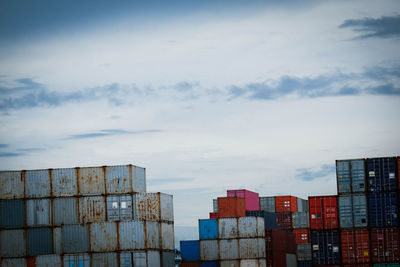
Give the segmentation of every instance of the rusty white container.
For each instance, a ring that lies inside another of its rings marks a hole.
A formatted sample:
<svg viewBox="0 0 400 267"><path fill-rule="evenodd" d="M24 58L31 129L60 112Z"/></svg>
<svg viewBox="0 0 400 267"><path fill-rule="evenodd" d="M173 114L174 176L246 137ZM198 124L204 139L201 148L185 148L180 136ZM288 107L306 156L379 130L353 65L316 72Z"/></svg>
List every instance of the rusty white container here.
<svg viewBox="0 0 400 267"><path fill-rule="evenodd" d="M238 220L239 233L239 237L243 238L248 237L260 237L265 236L264 223L264 218L258 217L239 217Z"/></svg>
<svg viewBox="0 0 400 267"><path fill-rule="evenodd" d="M61 267L62 265L62 259L60 255L52 254L48 255L41 255L36 257L35 260L35 266L38 267Z"/></svg>
<svg viewBox="0 0 400 267"><path fill-rule="evenodd" d="M83 197L79 198L79 219L80 223L97 222L102 222L106 221L106 208L105 201L106 203L105 197L101 196L92 196L90 197Z"/></svg>
<svg viewBox="0 0 400 267"><path fill-rule="evenodd" d="M118 262L118 254L114 252L110 252L106 253L93 253L92 256L92 266L96 266L115 267L119 267Z"/></svg>
<svg viewBox="0 0 400 267"><path fill-rule="evenodd" d="M218 260L219 258L219 254L218 241L216 240L200 240L200 260L203 261L207 261Z"/></svg>
<svg viewBox="0 0 400 267"><path fill-rule="evenodd" d="M154 250L151 250L147 251L147 266L149 266L160 267L161 265L160 251Z"/></svg>
<svg viewBox="0 0 400 267"><path fill-rule="evenodd" d="M241 259L254 259L261 258L265 257L265 240L262 238L244 238L239 240L239 255Z"/></svg>
<svg viewBox="0 0 400 267"><path fill-rule="evenodd" d="M21 229L17 230L4 230L0 231L0 255L3 257L22 257L26 256L26 241L25 230Z"/></svg>
<svg viewBox="0 0 400 267"><path fill-rule="evenodd" d="M50 178L50 170L30 170L25 172L25 197L28 198L35 198L50 197L50 183L51 185Z"/></svg>
<svg viewBox="0 0 400 267"><path fill-rule="evenodd" d="M237 239L224 239L219 241L219 259L222 260L232 260L239 259L239 240Z"/></svg>
<svg viewBox="0 0 400 267"><path fill-rule="evenodd" d="M89 224L75 224L73 225L62 225L62 233L63 243L62 241L63 249L63 253L78 253L87 252L89 249Z"/></svg>
<svg viewBox="0 0 400 267"><path fill-rule="evenodd" d="M90 241L90 245L91 251L96 252L109 252L118 250L117 222L103 222L101 223L94 223L90 224L89 233Z"/></svg>
<svg viewBox="0 0 400 267"><path fill-rule="evenodd" d="M133 250L144 249L146 248L145 237L146 237L144 223L143 221L131 221L129 222L120 222L119 225L119 239L120 249L123 250Z"/></svg>
<svg viewBox="0 0 400 267"><path fill-rule="evenodd" d="M245 259L240 261L240 267L266 267L266 260L264 259Z"/></svg>
<svg viewBox="0 0 400 267"><path fill-rule="evenodd" d="M51 185L52 189L52 195L55 197L71 196L75 196L78 195L78 188L77 169L73 168L61 168L59 169L52 169L51 172L51 177L52 181Z"/></svg>
<svg viewBox="0 0 400 267"><path fill-rule="evenodd" d="M151 249L160 249L160 223L158 222L147 221L145 222L146 232L146 248Z"/></svg>
<svg viewBox="0 0 400 267"><path fill-rule="evenodd" d="M50 225L52 224L52 220L51 205L50 199L30 199L26 200L26 222L28 226L43 226Z"/></svg>
<svg viewBox="0 0 400 267"><path fill-rule="evenodd" d="M130 195L111 195L106 197L107 207L107 220L110 221L131 221L133 217L132 204L132 196Z"/></svg>
<svg viewBox="0 0 400 267"><path fill-rule="evenodd" d="M24 258L4 258L1 263L2 263L1 267L26 267L27 265L26 259Z"/></svg>
<svg viewBox="0 0 400 267"><path fill-rule="evenodd" d="M60 198L56 198L52 200L53 202L53 207L52 211L53 217L53 225L71 224L75 224L79 223L78 214L79 216L78 209L78 205L79 201L78 198L74 197L64 197Z"/></svg>
<svg viewBox="0 0 400 267"><path fill-rule="evenodd" d="M220 267L240 267L240 260L221 260L220 263Z"/></svg>
<svg viewBox="0 0 400 267"><path fill-rule="evenodd" d="M169 222L173 222L173 196L171 195L160 193L138 193L134 195L134 219L137 220L158 221Z"/></svg>
<svg viewBox="0 0 400 267"><path fill-rule="evenodd" d="M222 239L228 239L237 238L238 236L238 222L237 218L221 218L223 219L218 219L218 230L219 238Z"/></svg>
<svg viewBox="0 0 400 267"><path fill-rule="evenodd" d="M162 245L161 249L164 250L174 250L175 247L174 242L174 225L171 223L161 223L161 245Z"/></svg>
<svg viewBox="0 0 400 267"><path fill-rule="evenodd" d="M24 191L25 185L24 178L21 171L1 171L0 174L0 199L13 199L24 198Z"/></svg>
<svg viewBox="0 0 400 267"><path fill-rule="evenodd" d="M79 193L84 196L93 195L100 195L105 193L105 176L104 169L106 168L100 167L86 167L82 168L78 168L78 179Z"/></svg>
<svg viewBox="0 0 400 267"><path fill-rule="evenodd" d="M81 253L83 254L65 254L63 258L64 267L65 266L73 266L86 267L90 267L91 265L91 258L89 254Z"/></svg>

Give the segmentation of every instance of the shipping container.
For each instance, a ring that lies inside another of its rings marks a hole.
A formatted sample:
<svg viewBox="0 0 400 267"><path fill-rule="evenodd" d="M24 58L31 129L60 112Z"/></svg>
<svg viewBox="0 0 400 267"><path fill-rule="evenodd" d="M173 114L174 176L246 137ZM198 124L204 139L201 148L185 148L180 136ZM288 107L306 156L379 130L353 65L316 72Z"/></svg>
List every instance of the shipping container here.
<svg viewBox="0 0 400 267"><path fill-rule="evenodd" d="M246 211L246 216L251 216L260 217L264 218L264 228L267 229L278 229L277 221L277 217L275 213L268 212L264 211L260 210L262 211Z"/></svg>
<svg viewBox="0 0 400 267"><path fill-rule="evenodd" d="M107 221L106 220L106 210L105 197L101 196L91 196L89 197L83 197L79 198L79 219L80 223L99 222Z"/></svg>
<svg viewBox="0 0 400 267"><path fill-rule="evenodd" d="M70 196L74 196L78 195L77 176L77 169L73 168L63 168L59 169L55 169L51 170L52 184L51 183L52 189L52 195L55 197Z"/></svg>
<svg viewBox="0 0 400 267"><path fill-rule="evenodd" d="M213 199L213 213L218 213L218 200L217 199Z"/></svg>
<svg viewBox="0 0 400 267"><path fill-rule="evenodd" d="M312 267L313 265L312 266L312 261L298 261L298 265L296 266L301 267Z"/></svg>
<svg viewBox="0 0 400 267"><path fill-rule="evenodd" d="M387 157L385 158L373 158L367 159L368 186L369 192L396 191L398 187L398 182L396 166L396 158L391 158Z"/></svg>
<svg viewBox="0 0 400 267"><path fill-rule="evenodd" d="M276 213L277 219L277 221L278 229L283 230L291 230L292 228L292 216L291 212L284 212L280 213Z"/></svg>
<svg viewBox="0 0 400 267"><path fill-rule="evenodd" d="M245 200L244 198L234 197L218 197L218 210L219 218L234 217L245 217L246 211L245 204Z"/></svg>
<svg viewBox="0 0 400 267"><path fill-rule="evenodd" d="M259 195L258 193L243 189L238 189L240 190L227 190L227 196L230 197L240 197L245 199L245 209L249 211L256 211L260 209L259 204Z"/></svg>
<svg viewBox="0 0 400 267"><path fill-rule="evenodd" d="M105 173L106 179L106 193L109 194L124 194L133 192L133 189L132 184L133 180L131 179L132 175L132 165L125 165L123 166L107 166L106 169Z"/></svg>
<svg viewBox="0 0 400 267"><path fill-rule="evenodd" d="M93 253L92 256L92 266L114 267L118 267L118 254L114 252L110 252L106 253Z"/></svg>
<svg viewBox="0 0 400 267"><path fill-rule="evenodd" d="M132 220L133 215L132 206L132 196L130 195L109 195L111 196L107 196L106 200L107 204L107 220L110 221L128 221Z"/></svg>
<svg viewBox="0 0 400 267"><path fill-rule="evenodd" d="M201 263L201 267L219 267L219 261L202 261Z"/></svg>
<svg viewBox="0 0 400 267"><path fill-rule="evenodd" d="M265 242L263 238L242 238L244 239L239 239L239 255L240 259L254 259L261 258L265 257Z"/></svg>
<svg viewBox="0 0 400 267"><path fill-rule="evenodd" d="M26 200L26 218L27 226L48 226L52 224L51 217L52 219L51 206L50 199L30 199Z"/></svg>
<svg viewBox="0 0 400 267"><path fill-rule="evenodd" d="M265 259L244 259L240 260L240 267L265 267L266 265Z"/></svg>
<svg viewBox="0 0 400 267"><path fill-rule="evenodd" d="M135 166L135 174L133 177L133 191L136 192L146 192L146 169L141 167ZM133 169L132 170L133 172Z"/></svg>
<svg viewBox="0 0 400 267"><path fill-rule="evenodd" d="M218 223L217 219L199 219L199 238L200 240L207 239L216 239L219 237L218 228Z"/></svg>
<svg viewBox="0 0 400 267"><path fill-rule="evenodd" d="M74 266L83 267L89 267L91 266L91 262L90 255L88 254L71 254L69 255L67 254L63 256L63 259L64 267L76 267Z"/></svg>
<svg viewBox="0 0 400 267"><path fill-rule="evenodd" d="M160 199L160 203L161 221L164 222L172 222L174 221L173 202L173 196L168 194L160 193L159 192Z"/></svg>
<svg viewBox="0 0 400 267"><path fill-rule="evenodd" d="M47 227L41 227L39 228L31 228L27 230L27 252L28 256L33 256L51 254L53 253L53 233L51 228Z"/></svg>
<svg viewBox="0 0 400 267"><path fill-rule="evenodd" d="M200 240L200 257L201 261L211 261L218 260L219 257L218 242L217 240Z"/></svg>
<svg viewBox="0 0 400 267"><path fill-rule="evenodd" d="M338 188L338 194L360 193L364 193L366 190L365 162L364 159L357 159L353 160L336 160L336 168Z"/></svg>
<svg viewBox="0 0 400 267"><path fill-rule="evenodd" d="M232 260L239 259L239 240L237 239L227 239L225 240L220 240L219 243L219 259L222 260Z"/></svg>
<svg viewBox="0 0 400 267"><path fill-rule="evenodd" d="M371 260L370 256L370 252L369 231L366 229L358 229L356 230L343 230L341 233L341 241L342 263L345 264L350 264L367 263Z"/></svg>
<svg viewBox="0 0 400 267"><path fill-rule="evenodd" d="M289 267L297 267L297 259L296 254L286 254L286 266Z"/></svg>
<svg viewBox="0 0 400 267"><path fill-rule="evenodd" d="M36 257L35 260L35 266L38 267L61 267L62 265L62 259L60 255L50 254L52 255L41 255Z"/></svg>
<svg viewBox="0 0 400 267"><path fill-rule="evenodd" d="M94 223L90 224L89 234L90 240L90 247L93 252L109 252L118 250L117 233L117 226L115 222L103 222L101 223Z"/></svg>
<svg viewBox="0 0 400 267"><path fill-rule="evenodd" d="M160 267L161 265L160 252L157 250L149 250L151 251L147 251L147 266L151 266Z"/></svg>
<svg viewBox="0 0 400 267"><path fill-rule="evenodd" d="M271 267L282 267L280 266L287 267L297 267L297 265L296 254L291 254L280 252L272 252L266 261L266 266Z"/></svg>
<svg viewBox="0 0 400 267"><path fill-rule="evenodd" d="M389 227L398 226L399 215L398 204L398 194L395 192L382 192L380 193L374 193L369 195L369 218L371 227Z"/></svg>
<svg viewBox="0 0 400 267"><path fill-rule="evenodd" d="M146 248L155 249L159 249L160 247L160 223L156 222L148 221L147 220L145 225L146 229Z"/></svg>
<svg viewBox="0 0 400 267"><path fill-rule="evenodd" d="M273 197L259 197L260 209L260 210L272 213L275 213L275 197L271 196Z"/></svg>
<svg viewBox="0 0 400 267"><path fill-rule="evenodd" d="M0 231L0 237L1 241L0 246L0 255L3 257L21 257L26 256L26 239L25 232L22 228L17 230L4 230Z"/></svg>
<svg viewBox="0 0 400 267"><path fill-rule="evenodd" d="M350 161L348 160L337 160L336 163L336 174L337 178L338 194L346 194L351 193L351 178Z"/></svg>
<svg viewBox="0 0 400 267"><path fill-rule="evenodd" d="M72 225L62 225L62 235L63 253L70 253L87 252L89 249L89 226L86 224L76 224Z"/></svg>
<svg viewBox="0 0 400 267"><path fill-rule="evenodd" d="M239 237L265 237L264 219L260 217L241 217L239 218L238 219L238 227Z"/></svg>
<svg viewBox="0 0 400 267"><path fill-rule="evenodd" d="M325 231L312 231L311 234L312 254L313 260L313 264L318 265L331 265L340 264L340 257L341 259L340 250L340 236L338 231L334 230L327 230Z"/></svg>
<svg viewBox="0 0 400 267"><path fill-rule="evenodd" d="M180 247L182 260L183 262L190 261L199 261L200 259L200 254L199 241L197 240L186 240L184 241L180 241Z"/></svg>
<svg viewBox="0 0 400 267"><path fill-rule="evenodd" d="M310 243L309 231L310 230L306 228L304 229L294 229L293 232L296 236L296 244L301 244Z"/></svg>
<svg viewBox="0 0 400 267"><path fill-rule="evenodd" d="M50 197L50 184L49 170L30 170L25 172L25 197L28 198L46 197Z"/></svg>
<svg viewBox="0 0 400 267"><path fill-rule="evenodd" d="M86 167L82 168L78 168L78 184L79 192L80 194L85 196L90 195L100 195L105 193L105 179L104 168L102 167Z"/></svg>
<svg viewBox="0 0 400 267"><path fill-rule="evenodd" d="M25 186L25 182L24 176L23 176L21 171L0 171L0 199L13 199L24 198Z"/></svg>
<svg viewBox="0 0 400 267"><path fill-rule="evenodd" d="M313 196L309 198L310 228L313 230L334 229L338 228L338 221L337 196Z"/></svg>
<svg viewBox="0 0 400 267"><path fill-rule="evenodd" d="M305 228L309 228L309 213L307 212L293 212L292 215L292 228L295 229Z"/></svg>
<svg viewBox="0 0 400 267"><path fill-rule="evenodd" d="M291 254L296 254L297 249L296 242L296 237L294 233L287 232L279 230L269 229L268 228L265 232L265 242L266 250L269 251L274 251L283 252Z"/></svg>
<svg viewBox="0 0 400 267"><path fill-rule="evenodd" d="M57 198L53 199L53 207L52 211L53 217L53 224L55 225L70 224L75 224L79 223L78 217L78 202L79 204L78 198L72 197L65 197L61 198Z"/></svg>
<svg viewBox="0 0 400 267"><path fill-rule="evenodd" d="M221 260L220 263L220 267L241 267L240 262L240 260Z"/></svg>
<svg viewBox="0 0 400 267"><path fill-rule="evenodd" d="M1 200L0 203L0 228L20 228L24 227L24 221L25 211L24 202L25 201L17 199L19 200Z"/></svg>
<svg viewBox="0 0 400 267"><path fill-rule="evenodd" d="M238 230L238 222L237 218L221 218L223 219L218 219L218 228L219 238L222 239L230 239L239 237Z"/></svg>
<svg viewBox="0 0 400 267"><path fill-rule="evenodd" d="M275 199L275 210L277 213L280 212L298 212L297 197L291 196L276 196Z"/></svg>
<svg viewBox="0 0 400 267"><path fill-rule="evenodd" d="M2 265L0 266L5 267L23 267L27 266L27 263L25 258L4 258L1 263Z"/></svg>
<svg viewBox="0 0 400 267"><path fill-rule="evenodd" d="M56 254L61 255L63 252L62 232L62 228L60 227L54 227L52 228L53 238L53 254Z"/></svg>
<svg viewBox="0 0 400 267"><path fill-rule="evenodd" d="M160 200L160 194L158 193L136 193L134 199L134 204L135 208L134 209L134 216L135 220L161 221Z"/></svg>
<svg viewBox="0 0 400 267"><path fill-rule="evenodd" d="M199 261L195 262L181 262L181 267L201 267L201 262Z"/></svg>
<svg viewBox="0 0 400 267"><path fill-rule="evenodd" d="M166 250L174 250L174 225L170 223L161 223L161 249Z"/></svg>
<svg viewBox="0 0 400 267"><path fill-rule="evenodd" d="M372 262L377 263L383 263L400 262L400 245L399 228L373 228L370 230L371 240L371 244Z"/></svg>
<svg viewBox="0 0 400 267"><path fill-rule="evenodd" d="M175 253L173 252L169 252L163 251L161 255L161 266L164 267L175 267Z"/></svg>
<svg viewBox="0 0 400 267"><path fill-rule="evenodd" d="M359 194L354 194L350 195L344 195L338 197L339 214L340 228L352 228L367 227L368 225L367 203L367 199L365 195Z"/></svg>
<svg viewBox="0 0 400 267"><path fill-rule="evenodd" d="M144 251L136 251L132 252L121 252L120 255L120 266L123 267L147 267L147 253Z"/></svg>
<svg viewBox="0 0 400 267"><path fill-rule="evenodd" d="M145 243L145 228L144 226L145 222L141 221L129 221L127 222L121 222L120 221L118 230L119 232L119 245L121 250L127 250L144 249L146 248Z"/></svg>
<svg viewBox="0 0 400 267"><path fill-rule="evenodd" d="M310 243L306 243L304 244L298 244L297 247L297 253L298 261L312 261L312 252L311 245Z"/></svg>
<svg viewBox="0 0 400 267"><path fill-rule="evenodd" d="M309 210L308 200L299 198L297 198L297 212L308 212Z"/></svg>
<svg viewBox="0 0 400 267"><path fill-rule="evenodd" d="M212 219L217 219L218 217L218 213L210 212L209 214L209 218Z"/></svg>

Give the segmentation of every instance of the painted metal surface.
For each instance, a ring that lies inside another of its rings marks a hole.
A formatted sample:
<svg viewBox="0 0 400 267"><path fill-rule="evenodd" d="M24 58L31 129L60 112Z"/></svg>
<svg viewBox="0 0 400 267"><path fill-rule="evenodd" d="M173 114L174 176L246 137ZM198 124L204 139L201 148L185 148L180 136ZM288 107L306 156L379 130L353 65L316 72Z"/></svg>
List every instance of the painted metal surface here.
<svg viewBox="0 0 400 267"><path fill-rule="evenodd" d="M62 259L60 255L57 255L53 254L51 255L41 255L36 257L35 260L35 266L38 267L61 267L62 265Z"/></svg>
<svg viewBox="0 0 400 267"><path fill-rule="evenodd" d="M370 262L370 252L369 231L366 229L359 229L357 230L343 230L340 235L341 235L341 246L342 264L349 264L366 263Z"/></svg>
<svg viewBox="0 0 400 267"><path fill-rule="evenodd" d="M106 220L106 210L105 197L101 196L92 196L90 197L83 197L79 198L79 219L80 223L97 222L102 222Z"/></svg>
<svg viewBox="0 0 400 267"><path fill-rule="evenodd" d="M133 191L136 192L146 192L146 172L145 168L140 168L142 167L135 166L135 174L133 177Z"/></svg>
<svg viewBox="0 0 400 267"><path fill-rule="evenodd" d="M106 184L106 190L107 194L117 194L130 193L133 191L132 184L132 166L130 165L124 165L120 166L108 166L105 168Z"/></svg>
<svg viewBox="0 0 400 267"><path fill-rule="evenodd" d="M62 231L61 227L54 227L52 228L53 236L53 253L56 254L60 255L63 253L62 235Z"/></svg>
<svg viewBox="0 0 400 267"><path fill-rule="evenodd" d="M279 213L276 213L277 219L278 230L279 229L284 230L288 230L292 229L292 213L290 212L283 212Z"/></svg>
<svg viewBox="0 0 400 267"><path fill-rule="evenodd" d="M50 188L51 182L50 184L49 170L29 170L25 172L25 197L29 198L44 197L49 197L50 195Z"/></svg>
<svg viewBox="0 0 400 267"><path fill-rule="evenodd" d="M307 228L303 229L293 229L293 232L296 236L296 244L303 244L310 243L309 229Z"/></svg>
<svg viewBox="0 0 400 267"><path fill-rule="evenodd" d="M64 267L90 267L91 265L91 259L89 254L73 254L69 255L64 255L63 259Z"/></svg>
<svg viewBox="0 0 400 267"><path fill-rule="evenodd" d="M351 182L352 192L355 193L362 193L366 192L366 184L365 165L365 161L364 159L360 159L358 160L351 160Z"/></svg>
<svg viewBox="0 0 400 267"><path fill-rule="evenodd" d="M213 212L216 213L218 212L218 200L217 199L213 199Z"/></svg>
<svg viewBox="0 0 400 267"><path fill-rule="evenodd" d="M160 194L158 193L136 193L134 199L135 197L134 206L135 204L134 212L134 216L135 220L143 220L156 221L160 221Z"/></svg>
<svg viewBox="0 0 400 267"><path fill-rule="evenodd" d="M145 252L132 252L132 256L133 266L138 267L147 267L147 253Z"/></svg>
<svg viewBox="0 0 400 267"><path fill-rule="evenodd" d="M239 239L239 255L240 259L253 259L258 258L265 257L265 243L264 239L260 238L242 238L244 239Z"/></svg>
<svg viewBox="0 0 400 267"><path fill-rule="evenodd" d="M250 216L261 217L263 218L264 226L265 229L278 229L277 220L277 215L274 213L264 211L260 210L261 211L246 211L246 216ZM264 236L265 231L262 231L261 235ZM260 219L258 223L260 223L263 221L261 220Z"/></svg>
<svg viewBox="0 0 400 267"><path fill-rule="evenodd" d="M297 204L297 197L291 196L276 196L275 199L275 209L277 213L280 212L297 212L298 205Z"/></svg>
<svg viewBox="0 0 400 267"><path fill-rule="evenodd" d="M197 240L184 240L180 241L180 246L182 261L199 261L200 259L200 252L199 241Z"/></svg>
<svg viewBox="0 0 400 267"><path fill-rule="evenodd" d="M174 250L174 225L169 223L161 223L161 249L166 250Z"/></svg>
<svg viewBox="0 0 400 267"><path fill-rule="evenodd" d="M336 173L337 179L338 193L341 194L351 193L351 178L350 161L346 160L337 160L336 163Z"/></svg>
<svg viewBox="0 0 400 267"><path fill-rule="evenodd" d="M17 199L19 200L1 200L0 203L0 228L20 228L24 226L24 221L25 211L24 202L25 201Z"/></svg>
<svg viewBox="0 0 400 267"><path fill-rule="evenodd" d="M240 264L240 260L221 260L220 263L220 267L241 267Z"/></svg>
<svg viewBox="0 0 400 267"><path fill-rule="evenodd" d="M47 227L41 227L39 228L31 228L27 230L27 255L30 256L42 255L51 254L53 253L53 233L51 228Z"/></svg>
<svg viewBox="0 0 400 267"><path fill-rule="evenodd" d="M145 249L145 233L144 222L142 221L130 221L128 222L120 222L119 225L119 237L120 249L122 250L126 250Z"/></svg>
<svg viewBox="0 0 400 267"><path fill-rule="evenodd" d="M245 200L244 198L234 197L218 197L218 205L219 213L218 211L219 217L219 218L234 217L245 217L246 209L245 204Z"/></svg>
<svg viewBox="0 0 400 267"><path fill-rule="evenodd" d="M159 249L160 247L160 223L156 222L146 221L146 244L147 248L152 249Z"/></svg>
<svg viewBox="0 0 400 267"><path fill-rule="evenodd" d="M313 196L308 198L309 202L310 214L310 227L312 230L335 229L337 229L339 225L338 222L338 211L337 196Z"/></svg>
<svg viewBox="0 0 400 267"><path fill-rule="evenodd" d="M89 249L89 226L86 224L82 225L80 224L76 224L74 225L64 225L62 228L63 248L63 252L66 253L70 253L87 252Z"/></svg>
<svg viewBox="0 0 400 267"><path fill-rule="evenodd" d="M259 197L260 206L260 210L266 211L268 212L275 213L275 197Z"/></svg>
<svg viewBox="0 0 400 267"><path fill-rule="evenodd" d="M24 258L8 258L10 259L4 258L6 259L2 259L1 266L4 267L26 267L27 265L26 259Z"/></svg>
<svg viewBox="0 0 400 267"><path fill-rule="evenodd" d="M114 267L118 267L118 254L113 252L110 252L106 253L93 253L92 256L92 266Z"/></svg>
<svg viewBox="0 0 400 267"><path fill-rule="evenodd" d="M227 190L227 196L230 197L240 197L245 199L245 209L249 211L255 211L259 210L259 194L255 192L250 191L245 189L241 189L237 190Z"/></svg>
<svg viewBox="0 0 400 267"><path fill-rule="evenodd" d="M297 229L305 228L309 228L309 213L307 212L296 212L292 213L292 228Z"/></svg>
<svg viewBox="0 0 400 267"><path fill-rule="evenodd" d="M339 214L340 227L343 228L364 227L368 226L367 202L366 195L360 194L353 194L351 195L344 195L338 197Z"/></svg>
<svg viewBox="0 0 400 267"><path fill-rule="evenodd" d="M266 251L268 252L277 251L287 253L295 254L297 250L296 241L296 237L294 233L292 233L284 231L271 229L267 229L265 232L265 241Z"/></svg>
<svg viewBox="0 0 400 267"><path fill-rule="evenodd" d="M341 259L340 250L340 236L338 231L334 230L327 230L325 231L312 231L311 236L312 250L313 260L313 264L318 265L331 265L340 264L340 257Z"/></svg>
<svg viewBox="0 0 400 267"><path fill-rule="evenodd" d="M400 245L399 228L374 228L370 230L371 240L371 244L372 261L376 263L389 263L400 262Z"/></svg>
<svg viewBox="0 0 400 267"><path fill-rule="evenodd" d="M261 259L243 259L241 260L240 261L240 267L265 267L266 265L265 260Z"/></svg>
<svg viewBox="0 0 400 267"><path fill-rule="evenodd" d="M158 251L151 251L151 250L147 252L147 262L148 266L160 267L161 265L160 252Z"/></svg>
<svg viewBox="0 0 400 267"><path fill-rule="evenodd" d="M204 261L202 262L201 263L201 267L219 267L219 261Z"/></svg>
<svg viewBox="0 0 400 267"><path fill-rule="evenodd" d="M219 259L222 260L232 260L239 259L239 240L237 239L227 239L225 240L220 240L219 243Z"/></svg>
<svg viewBox="0 0 400 267"><path fill-rule="evenodd" d="M219 255L218 250L218 241L216 240L200 240L200 260L203 261L209 261L218 260Z"/></svg>
<svg viewBox="0 0 400 267"><path fill-rule="evenodd" d="M53 201L53 221L54 225L71 224L75 224L79 223L78 216L78 198L72 197L64 197L62 198L55 198Z"/></svg>
<svg viewBox="0 0 400 267"><path fill-rule="evenodd" d="M172 222L174 221L173 202L173 196L168 194L160 193L160 201L161 221Z"/></svg>
<svg viewBox="0 0 400 267"><path fill-rule="evenodd" d="M199 219L199 238L200 240L209 239L216 239L219 237L218 228L218 223L217 219Z"/></svg>
<svg viewBox="0 0 400 267"><path fill-rule="evenodd" d="M238 231L239 237L259 237L259 228L258 219L262 220L263 222L263 218L253 217L241 217L239 218L238 219ZM264 232L264 229L262 229L262 232Z"/></svg>
<svg viewBox="0 0 400 267"><path fill-rule="evenodd" d="M0 233L0 255L3 257L21 257L26 256L26 244L25 231L21 229L17 230L2 230Z"/></svg>
<svg viewBox="0 0 400 267"><path fill-rule="evenodd" d="M117 234L117 224L114 222L104 222L100 223L91 223L89 231L90 243L90 247L93 252L105 252L114 251L118 249Z"/></svg>
<svg viewBox="0 0 400 267"><path fill-rule="evenodd" d="M162 267L175 267L175 256L174 252L168 252L164 251L161 253L161 257Z"/></svg>
<svg viewBox="0 0 400 267"><path fill-rule="evenodd" d="M377 193L369 194L369 218L371 227L389 227L398 226L399 222L398 194L394 192L381 192Z"/></svg>
<svg viewBox="0 0 400 267"><path fill-rule="evenodd" d="M24 196L24 187L25 189L24 179L21 171L0 171L0 199L12 199L23 198Z"/></svg>
<svg viewBox="0 0 400 267"><path fill-rule="evenodd" d="M307 243L303 244L298 244L297 247L297 253L298 261L311 261L312 259L312 252L311 245L310 243Z"/></svg>
<svg viewBox="0 0 400 267"><path fill-rule="evenodd" d="M218 219L218 228L219 238L224 239L238 238L238 219L236 218L221 218L223 219Z"/></svg>
<svg viewBox="0 0 400 267"><path fill-rule="evenodd" d="M132 220L133 216L132 205L132 196L130 195L112 195L106 197L107 207L107 220L110 221L125 221Z"/></svg>
<svg viewBox="0 0 400 267"><path fill-rule="evenodd" d="M387 157L385 158L371 158L366 160L368 181L368 188L369 192L395 191L397 190L398 186L398 182L396 164L396 158L391 158Z"/></svg>
<svg viewBox="0 0 400 267"><path fill-rule="evenodd" d="M351 228L354 226L352 208L352 196L350 195L346 195L342 196L339 196L338 199L339 215L339 219L340 227L343 228Z"/></svg>
<svg viewBox="0 0 400 267"><path fill-rule="evenodd" d="M308 200L299 198L297 198L297 212L308 212L309 210Z"/></svg>
<svg viewBox="0 0 400 267"><path fill-rule="evenodd" d="M55 169L51 170L52 176L52 194L54 197L71 196L75 196L78 194L77 177L77 170L74 168L63 168L59 169Z"/></svg>
<svg viewBox="0 0 400 267"><path fill-rule="evenodd" d="M104 194L105 192L105 178L104 169L106 168L100 167L87 167L83 168L79 168L78 171L79 177L78 175L79 191L80 194L85 196L90 195L97 195Z"/></svg>
<svg viewBox="0 0 400 267"><path fill-rule="evenodd" d="M28 226L41 226L50 225L52 224L52 220L51 207L50 199L30 199L26 200L26 221Z"/></svg>

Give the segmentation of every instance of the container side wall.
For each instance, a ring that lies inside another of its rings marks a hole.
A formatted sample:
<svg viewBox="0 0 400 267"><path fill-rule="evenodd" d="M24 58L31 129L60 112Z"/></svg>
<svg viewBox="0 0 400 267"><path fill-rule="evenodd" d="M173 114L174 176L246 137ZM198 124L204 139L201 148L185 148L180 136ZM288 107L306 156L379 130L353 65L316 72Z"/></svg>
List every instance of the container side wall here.
<svg viewBox="0 0 400 267"><path fill-rule="evenodd" d="M220 240L219 247L219 259L224 260L232 260L239 259L239 243L238 239L228 239L226 240Z"/></svg>
<svg viewBox="0 0 400 267"><path fill-rule="evenodd" d="M25 214L24 201L22 200L1 200L0 203L0 228L22 228L24 225L24 218Z"/></svg>
<svg viewBox="0 0 400 267"><path fill-rule="evenodd" d="M76 224L79 222L78 219L78 198L72 197L68 197L66 198L55 198L53 201L53 212L54 210L53 221L54 225L69 224Z"/></svg>
<svg viewBox="0 0 400 267"><path fill-rule="evenodd" d="M115 222L105 222L103 223L92 223L90 226L90 242L91 242L90 246L92 251L97 252L102 252L113 251L117 250L117 228Z"/></svg>
<svg viewBox="0 0 400 267"><path fill-rule="evenodd" d="M21 257L26 256L26 242L24 230L2 230L0 233L1 242L0 245L0 255L3 257Z"/></svg>
<svg viewBox="0 0 400 267"><path fill-rule="evenodd" d="M24 196L24 180L20 171L1 171L0 174L0 198L3 199L8 199L23 198Z"/></svg>
<svg viewBox="0 0 400 267"><path fill-rule="evenodd" d="M44 255L53 253L53 244L52 240L53 240L52 232L51 228L44 227L46 228L31 228L27 230L27 247L28 251L27 252L28 256Z"/></svg>
<svg viewBox="0 0 400 267"><path fill-rule="evenodd" d="M25 196L29 198L44 197L49 197L50 195L50 185L49 170L29 170L31 171L26 171L25 176Z"/></svg>
<svg viewBox="0 0 400 267"><path fill-rule="evenodd" d="M103 194L105 193L104 170L102 167L88 167L84 168L79 168L79 175L78 179L79 185L79 190L81 195L98 195Z"/></svg>
<svg viewBox="0 0 400 267"><path fill-rule="evenodd" d="M218 226L219 238L224 239L238 238L238 219L236 218L221 218L223 219L218 219Z"/></svg>
<svg viewBox="0 0 400 267"><path fill-rule="evenodd" d="M77 186L77 182L76 169L72 168L66 168L62 169L54 169L50 172L52 172L52 192L53 196L57 197L68 196L74 196L78 194Z"/></svg>
<svg viewBox="0 0 400 267"><path fill-rule="evenodd" d="M118 267L118 254L116 253L93 253L92 256L92 265L95 266L114 267Z"/></svg>
<svg viewBox="0 0 400 267"><path fill-rule="evenodd" d="M88 225L86 224L82 225L78 224L74 225L65 225L62 227L63 245L63 249L64 253L70 253L87 252L89 249L89 232Z"/></svg>
<svg viewBox="0 0 400 267"><path fill-rule="evenodd" d="M30 199L26 201L27 212L26 217L28 227L29 226L38 226L49 225L52 223L51 220L52 216L51 214L51 210L50 199Z"/></svg>
<svg viewBox="0 0 400 267"><path fill-rule="evenodd" d="M133 221L129 222L120 222L119 227L120 249L122 250L126 250L145 249L145 237L144 222L142 221Z"/></svg>
<svg viewBox="0 0 400 267"><path fill-rule="evenodd" d="M132 181L130 175L130 167L125 165L126 166L107 166L106 169L106 191L108 194L112 194L131 193L132 191L132 187L131 183Z"/></svg>

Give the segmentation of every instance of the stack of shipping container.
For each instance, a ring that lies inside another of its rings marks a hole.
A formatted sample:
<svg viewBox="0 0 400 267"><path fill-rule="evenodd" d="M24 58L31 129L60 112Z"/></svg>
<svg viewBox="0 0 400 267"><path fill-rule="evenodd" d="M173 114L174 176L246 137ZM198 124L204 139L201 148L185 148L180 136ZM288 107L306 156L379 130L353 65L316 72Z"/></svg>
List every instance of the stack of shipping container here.
<svg viewBox="0 0 400 267"><path fill-rule="evenodd" d="M174 244L173 203L172 196L160 193L146 193L145 169L132 165L112 166L20 171L0 171L0 244L1 266L78 266L82 267L99 266L156 266L171 267L175 265Z"/></svg>

